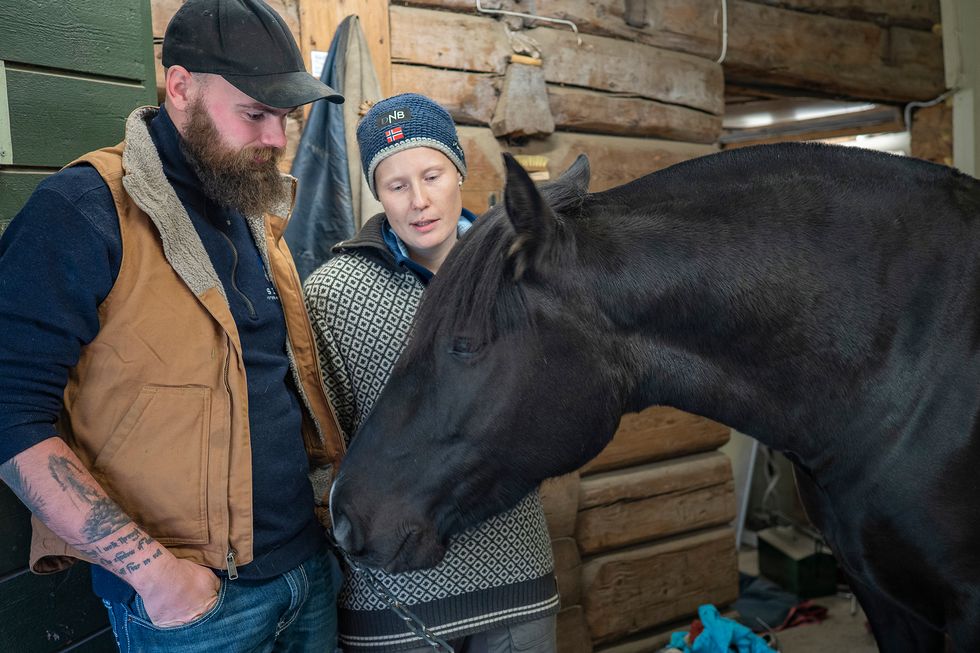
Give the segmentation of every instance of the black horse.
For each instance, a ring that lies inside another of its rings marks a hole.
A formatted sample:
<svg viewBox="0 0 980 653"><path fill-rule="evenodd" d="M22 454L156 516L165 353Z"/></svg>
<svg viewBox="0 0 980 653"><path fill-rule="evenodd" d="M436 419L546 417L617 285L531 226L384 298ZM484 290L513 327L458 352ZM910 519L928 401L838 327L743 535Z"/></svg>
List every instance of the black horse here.
<svg viewBox="0 0 980 653"><path fill-rule="evenodd" d="M339 471L332 499L336 536L356 558L394 570L436 564L450 536L515 503L543 479L577 469L606 446L623 413L659 403L703 415L750 434L793 459L804 504L845 568L883 651L943 651L945 631L960 653L980 650L980 182L951 169L907 158L833 146L786 144L724 152L680 164L603 193L588 194L588 164L582 156L558 181L538 189L510 157L504 203L490 211L461 241L436 276L418 313L413 337Z"/></svg>

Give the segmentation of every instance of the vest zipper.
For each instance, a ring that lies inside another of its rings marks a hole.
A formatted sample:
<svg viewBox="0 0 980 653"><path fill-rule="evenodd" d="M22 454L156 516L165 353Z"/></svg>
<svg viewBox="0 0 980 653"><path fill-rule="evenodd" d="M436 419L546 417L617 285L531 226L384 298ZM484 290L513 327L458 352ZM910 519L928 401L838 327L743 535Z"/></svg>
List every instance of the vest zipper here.
<svg viewBox="0 0 980 653"><path fill-rule="evenodd" d="M229 245L233 255L233 265L230 280L233 289L245 303L248 310L249 316L253 319L257 319L257 313L253 304L245 293L242 292L237 285L237 278L236 276L239 258L237 250L231 238L219 229L217 231L222 235Z"/></svg>
<svg viewBox="0 0 980 653"><path fill-rule="evenodd" d="M230 549L226 556L226 564L228 576L227 575L228 580L236 580L238 577L237 567L235 562L236 552L234 549Z"/></svg>
<svg viewBox="0 0 980 653"><path fill-rule="evenodd" d="M233 401L232 393L229 380L230 360L233 350L233 346L230 337L226 335L226 342L227 348L225 357L224 372L224 381L230 405ZM226 567L228 575L228 580L236 580L238 576L236 561L236 551L231 545L229 540L229 549L226 555ZM232 425L229 422L229 431ZM229 449L231 444L229 441Z"/></svg>

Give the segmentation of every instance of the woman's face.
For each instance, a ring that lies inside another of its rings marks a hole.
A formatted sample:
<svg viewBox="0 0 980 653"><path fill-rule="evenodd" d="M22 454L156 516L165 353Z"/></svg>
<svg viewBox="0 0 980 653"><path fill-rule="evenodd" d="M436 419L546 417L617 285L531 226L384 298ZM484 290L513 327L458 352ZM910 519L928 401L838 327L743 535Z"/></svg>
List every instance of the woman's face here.
<svg viewBox="0 0 980 653"><path fill-rule="evenodd" d="M375 182L378 195L392 228L408 249L410 258L435 273L456 241L456 230L462 207L459 172L449 158L439 151L428 147L415 147L394 154L384 159L375 170Z"/></svg>

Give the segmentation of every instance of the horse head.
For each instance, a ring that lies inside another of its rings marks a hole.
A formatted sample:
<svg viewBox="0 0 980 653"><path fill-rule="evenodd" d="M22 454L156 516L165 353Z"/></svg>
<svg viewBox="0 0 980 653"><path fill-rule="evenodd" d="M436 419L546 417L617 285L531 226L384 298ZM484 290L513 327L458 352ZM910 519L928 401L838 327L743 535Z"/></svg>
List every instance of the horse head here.
<svg viewBox="0 0 980 653"><path fill-rule="evenodd" d="M440 562L450 537L513 505L546 478L572 471L597 454L610 438L623 411L622 365L612 363L613 335L608 318L596 309L588 268L603 262L582 260L578 225L589 220L589 163L583 155L559 178L539 189L515 160L505 155L507 178L503 204L493 208L460 240L429 287L414 322L413 333L372 413L361 426L335 481L331 501L336 538L356 559L394 571L431 566Z"/></svg>

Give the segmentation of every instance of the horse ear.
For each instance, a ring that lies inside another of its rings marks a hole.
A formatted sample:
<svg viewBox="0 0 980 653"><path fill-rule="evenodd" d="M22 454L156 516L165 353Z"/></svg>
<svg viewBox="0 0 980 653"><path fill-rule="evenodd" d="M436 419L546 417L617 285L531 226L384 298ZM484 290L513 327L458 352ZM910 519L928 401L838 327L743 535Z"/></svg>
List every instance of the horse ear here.
<svg viewBox="0 0 980 653"><path fill-rule="evenodd" d="M512 262L515 281L520 280L532 266L536 254L547 241L557 223L557 219L543 198L529 175L513 156L505 152L503 156L506 170L506 184L504 192L504 203L507 216L516 233L515 239L508 251L508 259Z"/></svg>
<svg viewBox="0 0 980 653"><path fill-rule="evenodd" d="M583 154L579 154L575 161L560 175L558 181L562 183L568 183L578 190L582 194L587 194L591 176L590 165L587 155Z"/></svg>

